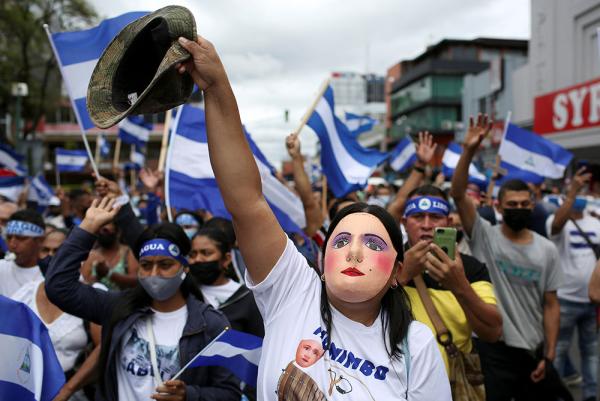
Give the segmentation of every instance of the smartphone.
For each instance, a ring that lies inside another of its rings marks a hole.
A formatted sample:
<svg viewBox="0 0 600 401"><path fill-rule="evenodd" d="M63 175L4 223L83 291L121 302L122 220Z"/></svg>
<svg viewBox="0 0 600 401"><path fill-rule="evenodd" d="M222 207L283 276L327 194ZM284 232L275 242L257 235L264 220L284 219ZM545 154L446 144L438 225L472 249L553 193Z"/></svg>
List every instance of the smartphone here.
<svg viewBox="0 0 600 401"><path fill-rule="evenodd" d="M433 244L434 243L438 246L448 255L450 259L454 260L455 258L456 247L457 231L455 228L447 227L439 227L434 230Z"/></svg>

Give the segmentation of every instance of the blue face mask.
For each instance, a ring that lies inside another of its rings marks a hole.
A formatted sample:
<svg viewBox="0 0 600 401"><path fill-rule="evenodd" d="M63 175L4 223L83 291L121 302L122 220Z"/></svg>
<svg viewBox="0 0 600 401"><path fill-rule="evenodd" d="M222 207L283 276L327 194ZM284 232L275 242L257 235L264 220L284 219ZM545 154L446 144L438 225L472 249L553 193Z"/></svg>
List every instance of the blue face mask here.
<svg viewBox="0 0 600 401"><path fill-rule="evenodd" d="M587 199L582 197L576 197L576 198L572 206L572 210L576 212L583 212L587 205Z"/></svg>

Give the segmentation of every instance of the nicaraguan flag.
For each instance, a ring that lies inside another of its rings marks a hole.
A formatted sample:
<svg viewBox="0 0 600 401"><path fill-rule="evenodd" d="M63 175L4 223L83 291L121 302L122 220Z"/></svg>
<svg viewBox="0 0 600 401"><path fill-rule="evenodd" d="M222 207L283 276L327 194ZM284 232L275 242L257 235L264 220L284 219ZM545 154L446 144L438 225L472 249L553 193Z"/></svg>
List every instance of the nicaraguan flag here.
<svg viewBox="0 0 600 401"><path fill-rule="evenodd" d="M34 313L24 304L0 295L0 313L2 317L0 321L0 355L2 355L2 364L0 364L0 400L39 401L52 401L65 383L65 376L55 352L46 327Z"/></svg>
<svg viewBox="0 0 600 401"><path fill-rule="evenodd" d="M334 96L333 89L329 86L306 124L312 128L319 138L321 146L321 163L323 171L335 196L339 198L351 192L359 190L365 187L368 179L376 168L387 159L388 155L375 150L362 147L356 139L352 137L346 126L334 113Z"/></svg>
<svg viewBox="0 0 600 401"><path fill-rule="evenodd" d="M29 193L28 200L37 202L39 206L48 206L51 197L54 196L54 192L41 173L31 179L31 181Z"/></svg>
<svg viewBox="0 0 600 401"><path fill-rule="evenodd" d="M166 191L172 207L191 210L206 209L214 215L229 218L231 217L225 206L216 182L209 158L204 110L190 105L185 105L180 107L174 122L172 139L169 148L169 153L166 174ZM248 133L245 133L254 155L261 176L264 196L285 232L299 232L307 225L301 200L275 177L273 167L267 160Z"/></svg>
<svg viewBox="0 0 600 401"><path fill-rule="evenodd" d="M2 167L14 171L18 175L25 175L26 171L25 167L23 166L24 156L17 153L16 151L6 144L0 143L0 167Z"/></svg>
<svg viewBox="0 0 600 401"><path fill-rule="evenodd" d="M68 150L60 148L56 148L56 168L58 168L59 172L79 172L83 171L88 160L88 156L85 150Z"/></svg>
<svg viewBox="0 0 600 401"><path fill-rule="evenodd" d="M371 131L375 125L377 125L378 121L370 116L363 115L359 115L351 113L346 112L345 115L346 125L350 133L353 137L357 137L361 134L365 132Z"/></svg>
<svg viewBox="0 0 600 401"><path fill-rule="evenodd" d="M86 103L87 89L93 71L99 58L104 50L113 39L126 25L147 14L147 12L131 12L116 17L104 20L97 26L87 30L55 33L51 34L51 41L54 48L62 71L64 82L72 102L75 114L83 131L95 127L87 111Z"/></svg>
<svg viewBox="0 0 600 401"><path fill-rule="evenodd" d="M132 151L130 155L130 160L136 167L136 169L140 169L144 167L145 163L145 156L143 152L143 149L137 146L135 146L132 150Z"/></svg>
<svg viewBox="0 0 600 401"><path fill-rule="evenodd" d="M132 144L138 146L143 146L148 142L150 133L153 128L152 124L145 122L143 116L129 116L119 122L119 129L118 134L123 143Z"/></svg>
<svg viewBox="0 0 600 401"><path fill-rule="evenodd" d="M458 144L454 142L450 142L443 156L442 163L442 172L446 178L451 178L458 163L460 156L462 153L462 147ZM472 162L469 167L469 182L476 184L483 189L487 186L487 180L486 175L479 171L475 165Z"/></svg>
<svg viewBox="0 0 600 401"><path fill-rule="evenodd" d="M0 195L4 197L13 202L17 202L18 199L24 188L25 182L25 176L9 175L0 175Z"/></svg>
<svg viewBox="0 0 600 401"><path fill-rule="evenodd" d="M189 367L208 366L219 366L227 368L241 380L245 383L256 387L257 381L258 367L261 355L263 341L260 337L230 329L228 329L221 334L210 344L196 355Z"/></svg>
<svg viewBox="0 0 600 401"><path fill-rule="evenodd" d="M545 177L555 179L559 179L563 177L566 168L573 158L573 154L559 145L540 136L533 132L521 128L513 124L509 124L499 149L499 154L501 158L500 166L509 171L505 178L518 178L524 181L534 183L542 183Z"/></svg>
<svg viewBox="0 0 600 401"><path fill-rule="evenodd" d="M100 154L101 158L107 158L110 154L110 146L104 134L99 133L98 136L98 140L97 144L100 148Z"/></svg>
<svg viewBox="0 0 600 401"><path fill-rule="evenodd" d="M416 148L413 142L409 137L405 137L400 141L390 154L389 163L391 168L397 172L401 172L412 166L416 162L417 158L416 152Z"/></svg>

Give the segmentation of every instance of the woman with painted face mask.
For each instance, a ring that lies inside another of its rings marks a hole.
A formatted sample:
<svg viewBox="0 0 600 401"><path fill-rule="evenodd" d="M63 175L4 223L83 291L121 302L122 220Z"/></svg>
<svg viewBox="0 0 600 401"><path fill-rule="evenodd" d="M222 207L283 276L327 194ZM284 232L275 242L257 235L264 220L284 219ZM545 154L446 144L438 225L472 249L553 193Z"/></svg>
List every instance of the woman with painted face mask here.
<svg viewBox="0 0 600 401"><path fill-rule="evenodd" d="M97 400L146 400L151 398L161 400L240 400L239 382L225 369L218 367L202 367L185 370L177 380L171 380L175 374L228 325L226 318L202 301L202 296L189 273L188 261L182 256L190 251L190 241L180 227L168 222L145 230L139 237L134 250L139 257L138 286L122 292L97 290L79 282L79 265L87 257L101 227L114 218L119 208L113 208L114 200L105 199L93 202L80 226L75 227L50 264L46 279L46 290L49 300L66 312L102 325L102 348L98 370L100 374Z"/></svg>
<svg viewBox="0 0 600 401"><path fill-rule="evenodd" d="M258 398L264 400L400 400L451 400L450 390L442 359L431 331L423 324L413 321L404 290L397 284L403 258L402 236L392 217L382 208L359 203L347 207L338 212L330 225L323 249L324 274L318 276L284 233L263 195L261 180L253 155L243 133L236 102L225 71L212 44L199 36L195 42L180 38L180 43L192 54L190 60L178 67L180 73L189 73L196 83L204 92L208 144L212 167L226 207L232 216L240 249L247 266L246 282L254 294L265 323L265 335L258 376ZM296 367L312 379L289 383L303 376L288 377L286 367L295 362L298 343L313 340L322 344L325 354L312 365ZM323 101L321 110L328 109L327 102ZM310 382L316 386L305 387Z"/></svg>

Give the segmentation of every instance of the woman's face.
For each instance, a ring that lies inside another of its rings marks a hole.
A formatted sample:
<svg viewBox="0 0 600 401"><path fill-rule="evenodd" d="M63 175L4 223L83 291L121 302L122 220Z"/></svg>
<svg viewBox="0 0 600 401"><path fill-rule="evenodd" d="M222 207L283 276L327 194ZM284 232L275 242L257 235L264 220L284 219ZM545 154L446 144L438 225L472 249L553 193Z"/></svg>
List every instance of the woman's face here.
<svg viewBox="0 0 600 401"><path fill-rule="evenodd" d="M295 361L300 367L305 368L312 366L324 353L322 346L318 341L314 340L302 340L299 344L297 349Z"/></svg>
<svg viewBox="0 0 600 401"><path fill-rule="evenodd" d="M192 263L204 262L221 261L224 257L224 256L217 246L216 242L206 236L200 235L195 237L192 242L192 249L189 255L189 262Z"/></svg>
<svg viewBox="0 0 600 401"><path fill-rule="evenodd" d="M166 278L174 277L178 273L182 266L180 262L173 258L165 256L145 256L140 259L139 264L138 274L140 277L159 276ZM187 272L189 268L187 267L183 270Z"/></svg>
<svg viewBox="0 0 600 401"><path fill-rule="evenodd" d="M324 264L325 284L332 295L344 302L357 303L368 301L384 291L392 284L393 279L392 275L396 261L397 253L385 228L378 218L368 213L353 213L343 218L338 224L329 239L325 251Z"/></svg>

